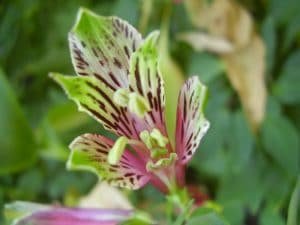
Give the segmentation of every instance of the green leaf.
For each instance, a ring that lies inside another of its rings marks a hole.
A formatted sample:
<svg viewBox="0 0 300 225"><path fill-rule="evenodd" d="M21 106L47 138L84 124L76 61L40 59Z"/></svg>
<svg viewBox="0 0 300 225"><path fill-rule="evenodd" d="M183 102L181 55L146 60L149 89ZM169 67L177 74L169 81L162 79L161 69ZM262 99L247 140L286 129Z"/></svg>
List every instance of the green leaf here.
<svg viewBox="0 0 300 225"><path fill-rule="evenodd" d="M174 147L175 140L174 136L175 132L176 120L177 104L173 104L177 102L180 90L184 82L184 75L181 69L177 63L173 60L169 52L169 41L170 43L169 34L170 23L171 11L171 2L165 2L165 6L163 14L164 14L162 19L160 33L159 46L159 67L164 80L165 84L172 84L170 85L165 85L165 93L166 103L165 114L167 119L166 122L167 129L171 143Z"/></svg>
<svg viewBox="0 0 300 225"><path fill-rule="evenodd" d="M33 163L36 157L36 147L35 142L32 131L18 103L13 91L10 86L3 73L0 68L0 100L1 104L0 111L0 122L1 126L0 133L0 141L1 145L0 152L0 173L8 173L16 171L23 169L27 167Z"/></svg>
<svg viewBox="0 0 300 225"><path fill-rule="evenodd" d="M286 201L288 197L291 186L291 182L287 177L283 170L275 164L270 162L267 162L264 158L264 164L265 164L260 170L263 175L262 179L263 181L261 188L264 189L265 203L273 210L280 210L285 207ZM277 185L280 183L282 185ZM273 187L276 186L276 188Z"/></svg>
<svg viewBox="0 0 300 225"><path fill-rule="evenodd" d="M266 45L266 58L267 66L266 71L269 76L271 71L271 70L273 67L274 63L274 59L275 55L277 38L276 33L276 29L274 19L270 16L268 16L264 21L262 25L262 36Z"/></svg>
<svg viewBox="0 0 300 225"><path fill-rule="evenodd" d="M229 201L221 205L224 207L224 212L223 210L224 217L228 220L231 225L239 225L243 224L244 214L244 208L242 202L237 200L232 200L234 201Z"/></svg>
<svg viewBox="0 0 300 225"><path fill-rule="evenodd" d="M299 147L300 149L299 140L299 136L297 131L293 124L286 118L282 116L278 116L268 115L263 124L262 131L262 139L263 145L265 149L281 168L285 170L286 174L291 178L296 176L299 170Z"/></svg>
<svg viewBox="0 0 300 225"><path fill-rule="evenodd" d="M299 217L299 215L297 216L298 211L299 213L300 203L300 175L298 178L298 181L294 190L292 194L288 210L288 216L287 225L296 225L300 223L297 223Z"/></svg>
<svg viewBox="0 0 300 225"><path fill-rule="evenodd" d="M243 170L235 171L228 167L220 182L219 189L217 193L217 201L224 206L224 210L230 210L223 215L231 222L236 220L232 213L237 209L242 210L238 213L242 213L239 217L243 215L245 209L249 209L251 213L256 213L263 199L265 193L263 185L263 180L261 175L262 173L259 158L253 158L244 164ZM233 207L233 211L229 209ZM239 224L238 222L233 224Z"/></svg>
<svg viewBox="0 0 300 225"><path fill-rule="evenodd" d="M278 212L275 211L268 208L264 210L263 209L262 215L260 217L260 224L263 225L284 225L284 223L283 219Z"/></svg>
<svg viewBox="0 0 300 225"><path fill-rule="evenodd" d="M135 0L129 0L125 1L121 0L119 0L115 3L113 11L113 15L116 15L121 18L127 21L136 27L137 25L139 13L139 5L137 1Z"/></svg>
<svg viewBox="0 0 300 225"><path fill-rule="evenodd" d="M270 13L274 18L277 24L281 25L286 24L292 21L295 15L297 15L299 11L300 7L299 1L297 0L284 0L286 1L278 0L271 0L269 4L270 5L269 9Z"/></svg>
<svg viewBox="0 0 300 225"><path fill-rule="evenodd" d="M35 197L39 195L42 191L43 187L43 181L44 183L43 176L43 172L38 169L32 169L22 174L18 180L17 187L17 194L16 198L21 199L31 200L35 200Z"/></svg>
<svg viewBox="0 0 300 225"><path fill-rule="evenodd" d="M228 136L228 150L227 154L228 158L228 163L230 167L231 167L233 171L238 171L242 169L247 163L251 155L254 145L254 141L250 128L249 128L245 118L244 117L242 112L238 112L233 115L230 127L231 127L230 136L229 138Z"/></svg>
<svg viewBox="0 0 300 225"><path fill-rule="evenodd" d="M216 212L212 209L209 209L205 207L200 207L195 211L189 220L188 219L187 225L228 225L228 222Z"/></svg>
<svg viewBox="0 0 300 225"><path fill-rule="evenodd" d="M224 146L227 140L228 132L230 128L230 123L232 116L228 109L227 104L229 100L230 95L225 88L224 79L222 79L220 83L218 78L213 85L208 86L209 94L209 98L205 112L209 121L211 121L211 126L201 144L198 151L196 151L195 156L192 160L191 164L194 168L203 173L203 172L210 176L221 176L224 172L226 161L226 157L224 151Z"/></svg>
<svg viewBox="0 0 300 225"><path fill-rule="evenodd" d="M217 76L221 75L224 70L224 65L220 59L213 55L206 52L203 52L199 53L194 53L191 57L188 68L188 74L191 75L198 75L201 81L205 83L208 83L214 80Z"/></svg>
<svg viewBox="0 0 300 225"><path fill-rule="evenodd" d="M154 224L154 223L151 217L146 213L142 211L137 211L133 213L133 214L129 219L125 221L120 223L120 225L149 225Z"/></svg>
<svg viewBox="0 0 300 225"><path fill-rule="evenodd" d="M283 46L284 50L288 50L288 49L296 38L297 38L297 34L299 38L300 30L300 16L298 13L287 25L286 31L285 33L284 42Z"/></svg>
<svg viewBox="0 0 300 225"><path fill-rule="evenodd" d="M298 49L298 51L292 54L288 59L284 65L281 73L279 78L275 84L274 85L272 90L274 95L283 103L288 104L295 104L300 103L300 78L299 74L300 68L300 52Z"/></svg>

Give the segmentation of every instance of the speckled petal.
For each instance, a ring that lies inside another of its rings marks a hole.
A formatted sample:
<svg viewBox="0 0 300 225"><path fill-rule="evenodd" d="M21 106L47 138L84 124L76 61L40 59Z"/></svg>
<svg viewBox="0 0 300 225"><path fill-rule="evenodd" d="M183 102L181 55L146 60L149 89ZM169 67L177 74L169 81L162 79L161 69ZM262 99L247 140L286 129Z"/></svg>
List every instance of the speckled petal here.
<svg viewBox="0 0 300 225"><path fill-rule="evenodd" d="M97 15L90 11L82 8L78 14L77 21L73 28L69 34L69 42L73 64L77 74L81 76L92 76L105 84L114 91L120 87L127 88L128 86L129 62L131 55L139 46L142 41L141 35L131 25L117 17L104 17Z"/></svg>
<svg viewBox="0 0 300 225"><path fill-rule="evenodd" d="M203 112L203 107L206 95L206 88L199 80L196 76L187 80L181 90L178 103L177 113L176 136L176 151L178 155L179 159L182 164L186 164L191 158L198 147L202 138L208 130L209 126L209 122L205 118Z"/></svg>
<svg viewBox="0 0 300 225"><path fill-rule="evenodd" d="M144 163L134 155L126 148L121 157L119 162L115 165L109 164L108 159L108 153L113 146L115 142L107 138L100 135L92 134L85 134L76 138L70 145L71 151L67 165L68 168L73 169L79 169L88 170L93 172L97 174L101 179L106 181L113 186L117 186L130 189L137 189L143 186L148 182L149 178L145 169Z"/></svg>

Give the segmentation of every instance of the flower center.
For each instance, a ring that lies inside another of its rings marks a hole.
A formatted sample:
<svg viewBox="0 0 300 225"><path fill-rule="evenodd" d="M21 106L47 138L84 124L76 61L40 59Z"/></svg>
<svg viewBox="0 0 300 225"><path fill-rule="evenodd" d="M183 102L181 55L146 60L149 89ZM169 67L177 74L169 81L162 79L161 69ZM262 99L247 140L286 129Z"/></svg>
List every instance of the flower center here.
<svg viewBox="0 0 300 225"><path fill-rule="evenodd" d="M155 128L150 132L146 130L145 130L140 133L140 137L143 142L147 147L150 150L151 158L158 158L164 155L168 152L166 148L166 146L168 142L168 138L167 138L161 134L161 132L157 129Z"/></svg>

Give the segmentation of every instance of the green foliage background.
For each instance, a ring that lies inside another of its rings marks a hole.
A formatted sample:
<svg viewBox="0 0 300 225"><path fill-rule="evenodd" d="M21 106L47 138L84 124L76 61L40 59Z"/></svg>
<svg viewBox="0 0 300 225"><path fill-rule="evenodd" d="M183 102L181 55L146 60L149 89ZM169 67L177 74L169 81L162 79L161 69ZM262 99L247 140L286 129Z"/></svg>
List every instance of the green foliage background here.
<svg viewBox="0 0 300 225"><path fill-rule="evenodd" d="M285 224L289 200L299 172L300 156L300 47L300 3L296 0L240 0L254 18L258 32L263 36L267 50L266 64L267 68L266 76L268 91L268 99L266 116L258 135L254 136L250 131L237 96L226 77L223 62L216 55L206 52L196 53L187 45L174 39L176 33L193 28L182 4L173 4L173 8L170 29L170 49L173 57L186 74L199 74L200 78L209 88L209 97L206 114L212 126L188 169L189 182L201 185L208 195L222 206L225 218L235 225L243 224L278 225ZM118 15L138 28L142 15L142 1L132 0L106 0L99 1L85 0L63 1L21 0L9 1L3 0L0 4L0 172L0 205L17 199L49 203L59 201L67 205L74 205L78 197L87 193L96 182L96 178L91 174L80 172L70 172L65 170L65 161L68 154L68 145L74 137L87 132L105 133L98 124L84 114L77 112L75 105L66 98L64 92L47 77L48 71L57 71L68 74L73 74L66 35L73 24L78 7L83 6L103 15ZM138 206L142 201L145 209L154 202L162 205L161 196L149 186L142 190L129 195ZM145 34L154 29L159 29L165 4L156 0Z"/></svg>

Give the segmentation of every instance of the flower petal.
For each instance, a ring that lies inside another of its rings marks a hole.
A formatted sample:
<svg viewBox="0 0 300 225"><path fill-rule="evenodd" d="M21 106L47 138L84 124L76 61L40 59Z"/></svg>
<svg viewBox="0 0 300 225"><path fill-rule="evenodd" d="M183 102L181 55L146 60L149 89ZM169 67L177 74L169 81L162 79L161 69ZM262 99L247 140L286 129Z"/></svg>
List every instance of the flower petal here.
<svg viewBox="0 0 300 225"><path fill-rule="evenodd" d="M70 76L66 76L56 73L51 73L50 76L64 88L70 99L74 100L78 106L79 110L87 113L104 125L105 128L121 136L138 139L139 135L136 130L135 123L134 119L130 116L133 116L128 112L126 108L115 104L113 101L113 96L114 92L108 87L104 84L100 82L94 77Z"/></svg>
<svg viewBox="0 0 300 225"><path fill-rule="evenodd" d="M71 208L57 207L38 204L26 202L16 202L7 205L5 210L8 218L10 214L20 215L20 217L13 220L13 225L116 225L130 217L132 213L130 210L106 209L89 209Z"/></svg>
<svg viewBox="0 0 300 225"><path fill-rule="evenodd" d="M78 75L87 76L94 76L113 90L115 90L121 87L126 88L128 87L129 60L132 54L139 46L142 41L142 37L136 30L136 29L126 22L116 17L104 17L97 15L90 11L82 8L78 14L77 21L73 28L69 34L69 41L73 65Z"/></svg>
<svg viewBox="0 0 300 225"><path fill-rule="evenodd" d="M207 131L209 127L209 122L205 118L203 112L203 108L204 102L206 95L206 87L199 81L198 77L192 77L186 81L180 92L179 101L177 111L176 138L176 151L180 160L182 164L186 164L191 158L194 153L198 147L202 138Z"/></svg>
<svg viewBox="0 0 300 225"><path fill-rule="evenodd" d="M91 171L97 174L101 179L105 180L110 184L116 186L132 189L137 189L143 186L148 182L149 178L145 169L145 165L137 157L132 154L129 150L125 149L120 160L117 165L112 165L108 163L108 152L114 145L113 141L109 139L99 135L93 134L85 134L78 137L71 143L70 147L72 151L67 164L67 167L71 169L82 169Z"/></svg>
<svg viewBox="0 0 300 225"><path fill-rule="evenodd" d="M151 109L147 112L147 116L140 122L144 123L144 128L148 128L149 131L157 127L165 136L166 134L164 112L165 104L164 89L164 85L162 77L158 68L158 61L157 40L160 33L156 31L151 33L137 51L133 53L130 63L130 71L129 80L130 86L129 88L131 92L134 92L144 97L144 99L148 101L150 108Z"/></svg>

